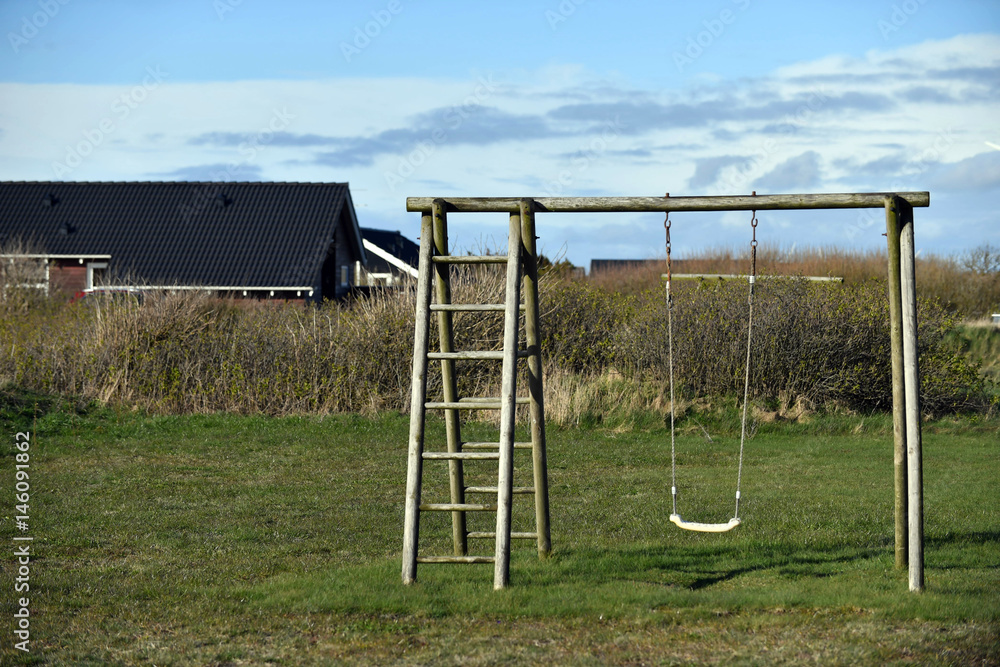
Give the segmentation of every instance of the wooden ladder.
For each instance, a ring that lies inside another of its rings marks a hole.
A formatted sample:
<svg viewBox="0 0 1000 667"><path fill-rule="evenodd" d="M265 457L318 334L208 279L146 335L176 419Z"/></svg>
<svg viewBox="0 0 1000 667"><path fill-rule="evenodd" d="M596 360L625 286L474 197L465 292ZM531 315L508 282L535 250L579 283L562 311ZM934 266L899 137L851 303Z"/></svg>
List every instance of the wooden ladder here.
<svg viewBox="0 0 1000 667"><path fill-rule="evenodd" d="M531 199L520 200L518 211L511 213L507 256L465 256L448 254L447 202L435 198L430 211L422 214L411 396L411 410L405 507L402 579L407 585L416 581L417 563L494 563L494 589L508 586L511 539L536 539L540 558L551 552L541 357L539 339L539 315L534 215ZM450 266L460 264L506 264L505 304L452 304ZM455 312L504 312L503 351L455 350L452 317ZM458 397L455 364L464 360L502 360L501 394L498 398ZM418 556L420 514L429 511L452 512L453 555ZM459 412L463 410L500 410L499 442L462 442ZM421 500L423 462L444 460L449 463L450 502L428 503ZM535 501L535 532L511 532L512 498L514 494L532 494ZM424 444L426 410L443 410L447 437L447 451L426 451ZM465 486L464 462L499 461L497 486ZM533 487L513 487L515 449L532 450ZM496 529L492 532L468 532L466 512L496 511ZM515 442L515 411L518 404L530 404L531 442ZM427 400L427 368L430 360L440 360L443 397L438 401ZM495 555L468 555L468 539L495 538ZM528 360L528 397L518 397L516 389L518 359ZM430 312L437 312L440 346L436 353L429 350ZM524 349L518 349L520 312L525 315ZM493 495L493 502L467 502L466 495ZM436 291L436 303L431 302L432 281ZM522 281L524 286L524 303L520 297Z"/></svg>

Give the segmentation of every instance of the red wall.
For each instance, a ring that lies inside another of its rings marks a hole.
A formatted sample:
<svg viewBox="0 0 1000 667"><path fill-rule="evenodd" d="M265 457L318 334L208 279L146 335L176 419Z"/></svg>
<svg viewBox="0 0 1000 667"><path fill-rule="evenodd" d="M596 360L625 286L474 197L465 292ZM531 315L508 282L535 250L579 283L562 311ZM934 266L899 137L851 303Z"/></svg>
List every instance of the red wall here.
<svg viewBox="0 0 1000 667"><path fill-rule="evenodd" d="M50 260L49 270L50 294L61 293L71 296L86 288L86 266L79 264L77 260Z"/></svg>

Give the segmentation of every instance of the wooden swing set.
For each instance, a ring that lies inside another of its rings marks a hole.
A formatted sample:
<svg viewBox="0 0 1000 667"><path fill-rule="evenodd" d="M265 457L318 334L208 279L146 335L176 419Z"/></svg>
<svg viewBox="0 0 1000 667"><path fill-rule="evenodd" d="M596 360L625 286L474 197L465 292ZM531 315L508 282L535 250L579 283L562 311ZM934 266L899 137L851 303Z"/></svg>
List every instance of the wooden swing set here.
<svg viewBox="0 0 1000 667"><path fill-rule="evenodd" d="M910 591L923 591L923 500L916 301L914 265L913 207L929 207L929 192L675 197L407 198L407 211L421 213L421 236L418 275L404 525L402 579L407 585L416 581L417 563L493 563L495 590L508 587L511 539L535 539L540 557L549 556L551 546L538 304L535 214L541 212L665 212L667 263L666 287L671 407L672 522L680 528L702 532L726 532L740 525L739 510L747 420L753 324L754 286L756 281L757 211L780 210L884 208L886 216L894 430L895 561L898 568L908 567ZM670 213L692 211L752 211L752 233L748 299L747 348L740 446L734 517L725 523L702 523L684 520L678 512L674 417ZM451 212L509 213L508 255L451 255L448 248L447 215ZM505 301L501 304L452 303L449 270L459 264L506 264ZM455 350L452 316L456 313L504 312L503 351ZM502 361L500 397L459 397L455 363L466 360ZM420 515L424 512L446 512L452 515L453 554L418 556ZM499 410L499 435L496 442L463 442L459 415L462 410ZM447 502L421 502L424 461L448 461L450 497ZM426 410L443 410L447 440L446 451L427 451L424 441ZM519 494L534 496L535 530L513 531L511 525L512 497ZM466 486L463 465L481 461L498 461L497 486ZM514 454L521 449L531 451L532 485L514 486ZM531 442L514 442L515 409L518 404L530 405ZM465 515L470 512L496 512L496 531L468 531ZM427 370L431 360L441 362L442 395L438 401L427 399ZM477 539L493 539L494 555L468 555L468 542ZM517 362L527 360L528 395L517 396ZM439 351L430 351L430 313L438 317ZM467 502L474 494L488 497L486 502Z"/></svg>

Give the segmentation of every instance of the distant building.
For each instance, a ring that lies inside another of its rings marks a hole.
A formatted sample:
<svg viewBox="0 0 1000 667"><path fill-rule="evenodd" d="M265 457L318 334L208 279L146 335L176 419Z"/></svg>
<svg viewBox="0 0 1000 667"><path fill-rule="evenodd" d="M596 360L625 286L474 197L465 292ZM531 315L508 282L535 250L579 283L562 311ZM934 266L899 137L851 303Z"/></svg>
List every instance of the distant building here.
<svg viewBox="0 0 1000 667"><path fill-rule="evenodd" d="M75 293L106 289L199 289L233 297L321 300L342 298L351 291L356 267L366 267L368 261L347 183L188 182L4 182L0 184L0 253L7 253L7 261L15 259L9 249L20 243L20 259L38 261L33 284L49 292Z"/></svg>
<svg viewBox="0 0 1000 667"><path fill-rule="evenodd" d="M629 271L637 269L657 268L661 268L665 267L665 259L653 259L642 260L632 259L592 259L590 266L590 276L592 277L601 273L624 271Z"/></svg>
<svg viewBox="0 0 1000 667"><path fill-rule="evenodd" d="M361 228L362 239L368 261L367 267L358 261L355 267L355 278L357 286L396 286L416 279L418 275L419 245L405 237L399 231L389 231L370 228Z"/></svg>

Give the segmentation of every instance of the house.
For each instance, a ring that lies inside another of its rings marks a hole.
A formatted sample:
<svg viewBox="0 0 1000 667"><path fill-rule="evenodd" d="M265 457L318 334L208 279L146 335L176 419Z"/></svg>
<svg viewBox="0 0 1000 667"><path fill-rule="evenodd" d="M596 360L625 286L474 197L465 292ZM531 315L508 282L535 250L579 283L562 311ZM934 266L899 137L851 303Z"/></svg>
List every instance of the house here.
<svg viewBox="0 0 1000 667"><path fill-rule="evenodd" d="M1 182L0 187L0 254L16 255L39 262L38 281L47 291L70 294L103 289L200 289L240 298L304 299L317 302L345 297L352 287L354 267L368 265L348 183L223 182Z"/></svg>
<svg viewBox="0 0 1000 667"><path fill-rule="evenodd" d="M416 279L418 274L419 248L418 244L406 238L398 231L389 231L370 228L361 228L361 234L368 261L367 268L359 262L355 266L356 284L360 286L396 286Z"/></svg>
<svg viewBox="0 0 1000 667"><path fill-rule="evenodd" d="M592 259L590 266L590 276L593 277L599 274L613 272L629 272L637 270L647 269L651 267L655 269L665 266L665 260L661 259L647 259L643 260L631 259Z"/></svg>

